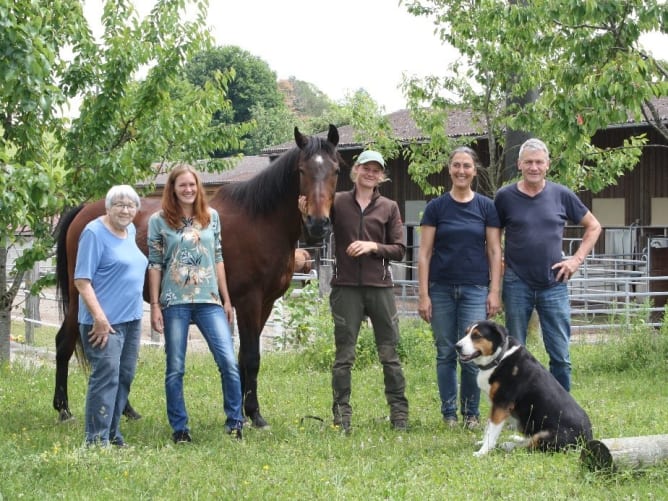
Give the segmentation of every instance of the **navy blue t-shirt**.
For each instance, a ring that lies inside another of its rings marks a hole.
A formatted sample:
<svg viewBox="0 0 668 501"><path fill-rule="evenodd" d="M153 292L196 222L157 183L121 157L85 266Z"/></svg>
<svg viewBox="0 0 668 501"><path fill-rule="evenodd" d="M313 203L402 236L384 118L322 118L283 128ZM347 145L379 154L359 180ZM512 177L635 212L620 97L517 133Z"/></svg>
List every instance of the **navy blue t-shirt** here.
<svg viewBox="0 0 668 501"><path fill-rule="evenodd" d="M510 267L521 279L535 289L543 289L556 285L556 270L552 270L552 266L562 260L563 230L567 220L578 225L589 210L572 191L561 185L547 181L543 190L534 197L528 196L519 190L516 183L501 188L496 194L495 203L502 226L505 231L505 265Z"/></svg>
<svg viewBox="0 0 668 501"><path fill-rule="evenodd" d="M427 204L420 225L425 226L432 226L436 228L433 253L430 262L429 281L451 285L475 285L488 286L490 278L489 264L486 252L486 227L500 227L500 222L493 201L487 197L476 193L471 201L463 203L455 201L448 192Z"/></svg>

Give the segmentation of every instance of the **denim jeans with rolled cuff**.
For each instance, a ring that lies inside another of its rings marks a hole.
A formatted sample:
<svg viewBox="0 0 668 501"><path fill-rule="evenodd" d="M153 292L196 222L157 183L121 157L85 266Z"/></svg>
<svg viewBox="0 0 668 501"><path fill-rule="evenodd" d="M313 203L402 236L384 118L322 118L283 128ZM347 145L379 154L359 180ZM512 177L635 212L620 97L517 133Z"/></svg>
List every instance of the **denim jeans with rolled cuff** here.
<svg viewBox="0 0 668 501"><path fill-rule="evenodd" d="M112 441L116 443L124 443L124 439L120 431L120 423L123 410L126 405L131 386L135 373L141 338L141 319L112 325L115 332L109 335L104 349L91 346L88 335L93 325L80 324L79 328L83 349L91 367L86 398L85 413L85 440L87 444L107 445Z"/></svg>

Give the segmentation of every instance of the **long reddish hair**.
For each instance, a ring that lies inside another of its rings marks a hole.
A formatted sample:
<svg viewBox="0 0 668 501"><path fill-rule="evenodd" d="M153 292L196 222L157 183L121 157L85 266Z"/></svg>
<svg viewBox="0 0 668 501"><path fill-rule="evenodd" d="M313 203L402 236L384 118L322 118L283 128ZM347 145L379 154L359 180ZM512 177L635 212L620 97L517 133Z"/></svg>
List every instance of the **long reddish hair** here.
<svg viewBox="0 0 668 501"><path fill-rule="evenodd" d="M175 186L177 178L185 173L190 173L194 176L197 188L197 192L193 206L194 213L193 218L203 227L207 227L210 221L210 216L204 188L200 177L196 170L191 166L187 164L177 164L170 172L162 196L162 206L163 216L170 227L177 229L183 225L182 217L184 216L175 193Z"/></svg>

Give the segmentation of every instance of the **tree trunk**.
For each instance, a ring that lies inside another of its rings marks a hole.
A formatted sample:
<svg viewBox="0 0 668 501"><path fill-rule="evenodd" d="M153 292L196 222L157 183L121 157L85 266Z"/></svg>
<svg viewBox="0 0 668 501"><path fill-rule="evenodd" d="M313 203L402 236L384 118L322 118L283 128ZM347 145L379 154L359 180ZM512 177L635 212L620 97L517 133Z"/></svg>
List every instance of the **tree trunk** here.
<svg viewBox="0 0 668 501"><path fill-rule="evenodd" d="M11 351L10 350L10 338L11 316L11 311L4 308L0 312L0 365L7 363L9 363Z"/></svg>
<svg viewBox="0 0 668 501"><path fill-rule="evenodd" d="M668 435L651 435L647 436L630 437L596 440L590 440L582 450L580 459L591 471L604 470L615 472L625 468L638 469L660 463L668 459Z"/></svg>
<svg viewBox="0 0 668 501"><path fill-rule="evenodd" d="M9 363L10 359L10 342L11 320L11 310L13 299L8 298L10 295L7 290L7 258L8 254L7 249L4 245L0 244L0 364Z"/></svg>

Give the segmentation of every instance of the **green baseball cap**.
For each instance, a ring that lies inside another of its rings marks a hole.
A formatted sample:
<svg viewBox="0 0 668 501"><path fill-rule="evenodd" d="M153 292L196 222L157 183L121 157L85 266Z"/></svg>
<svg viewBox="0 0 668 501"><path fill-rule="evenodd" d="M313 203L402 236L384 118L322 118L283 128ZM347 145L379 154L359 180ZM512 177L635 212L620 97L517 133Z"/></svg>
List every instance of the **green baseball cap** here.
<svg viewBox="0 0 668 501"><path fill-rule="evenodd" d="M363 164L371 162L376 162L381 165L384 170L385 168L385 162L382 156L379 152L371 150L366 150L359 155L356 161L356 164Z"/></svg>

